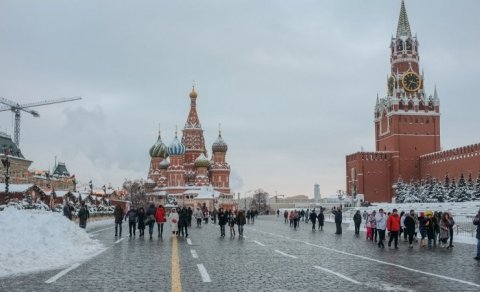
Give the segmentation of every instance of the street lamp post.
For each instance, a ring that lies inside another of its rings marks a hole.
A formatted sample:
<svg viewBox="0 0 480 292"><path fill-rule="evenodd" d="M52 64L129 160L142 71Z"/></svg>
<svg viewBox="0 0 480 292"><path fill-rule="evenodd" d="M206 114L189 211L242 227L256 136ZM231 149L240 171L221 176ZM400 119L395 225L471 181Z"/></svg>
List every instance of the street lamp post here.
<svg viewBox="0 0 480 292"><path fill-rule="evenodd" d="M5 174L5 194L6 192L5 198L6 204L9 200L9 183L10 177L9 173L10 163L8 156L8 151L6 148L4 152L5 157L6 158L2 159L2 163L5 169L6 169Z"/></svg>

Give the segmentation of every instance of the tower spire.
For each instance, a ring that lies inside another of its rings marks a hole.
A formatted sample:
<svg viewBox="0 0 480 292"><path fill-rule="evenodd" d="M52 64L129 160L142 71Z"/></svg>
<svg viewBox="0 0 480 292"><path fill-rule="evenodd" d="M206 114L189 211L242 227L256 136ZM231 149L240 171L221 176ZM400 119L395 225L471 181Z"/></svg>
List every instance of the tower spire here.
<svg viewBox="0 0 480 292"><path fill-rule="evenodd" d="M397 29L397 37L405 36L407 37L411 37L411 32L407 14L405 6L404 0L402 0L401 3L401 7L398 24Z"/></svg>

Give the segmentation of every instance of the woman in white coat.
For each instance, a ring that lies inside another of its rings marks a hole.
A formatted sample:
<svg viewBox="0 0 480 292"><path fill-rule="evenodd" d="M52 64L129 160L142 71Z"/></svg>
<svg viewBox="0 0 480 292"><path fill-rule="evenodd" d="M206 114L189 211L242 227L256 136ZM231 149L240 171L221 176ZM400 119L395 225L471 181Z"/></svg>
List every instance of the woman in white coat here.
<svg viewBox="0 0 480 292"><path fill-rule="evenodd" d="M176 213L176 209L172 209L168 217L169 222L170 222L172 233L173 234L178 234L178 226L179 216L177 212Z"/></svg>

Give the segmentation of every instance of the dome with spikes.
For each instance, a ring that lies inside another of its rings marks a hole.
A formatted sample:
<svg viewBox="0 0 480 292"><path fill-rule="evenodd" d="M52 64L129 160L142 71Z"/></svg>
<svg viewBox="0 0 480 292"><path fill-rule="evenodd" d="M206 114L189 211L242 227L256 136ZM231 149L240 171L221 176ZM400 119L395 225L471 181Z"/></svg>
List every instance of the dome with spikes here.
<svg viewBox="0 0 480 292"><path fill-rule="evenodd" d="M228 146L224 140L223 139L221 135L221 133L219 133L219 135L216 141L213 143L212 148L212 152L227 152L228 148Z"/></svg>
<svg viewBox="0 0 480 292"><path fill-rule="evenodd" d="M171 144L168 146L167 151L168 155L172 156L173 155L183 155L185 152L185 147L178 139L176 135L175 137Z"/></svg>
<svg viewBox="0 0 480 292"><path fill-rule="evenodd" d="M170 163L168 159L169 158L165 158L159 165L159 168L162 169L167 169L170 164Z"/></svg>
<svg viewBox="0 0 480 292"><path fill-rule="evenodd" d="M160 133L159 132L158 138L156 142L150 149L149 153L152 158L166 158L167 156L167 149L166 145L162 141Z"/></svg>
<svg viewBox="0 0 480 292"><path fill-rule="evenodd" d="M195 167L208 167L210 164L210 162L204 154L202 153L195 161L194 163Z"/></svg>

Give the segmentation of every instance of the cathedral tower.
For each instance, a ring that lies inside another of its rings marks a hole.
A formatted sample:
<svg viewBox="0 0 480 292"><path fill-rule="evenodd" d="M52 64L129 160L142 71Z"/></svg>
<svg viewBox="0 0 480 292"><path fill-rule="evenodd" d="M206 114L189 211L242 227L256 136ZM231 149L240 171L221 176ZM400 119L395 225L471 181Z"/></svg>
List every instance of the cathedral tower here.
<svg viewBox="0 0 480 292"><path fill-rule="evenodd" d="M226 143L223 139L220 130L219 135L217 139L212 146L212 160L210 164L211 183L213 187L217 189L221 192L226 194L230 193L229 181L230 173L230 167L226 161L226 153L228 149L228 145Z"/></svg>

